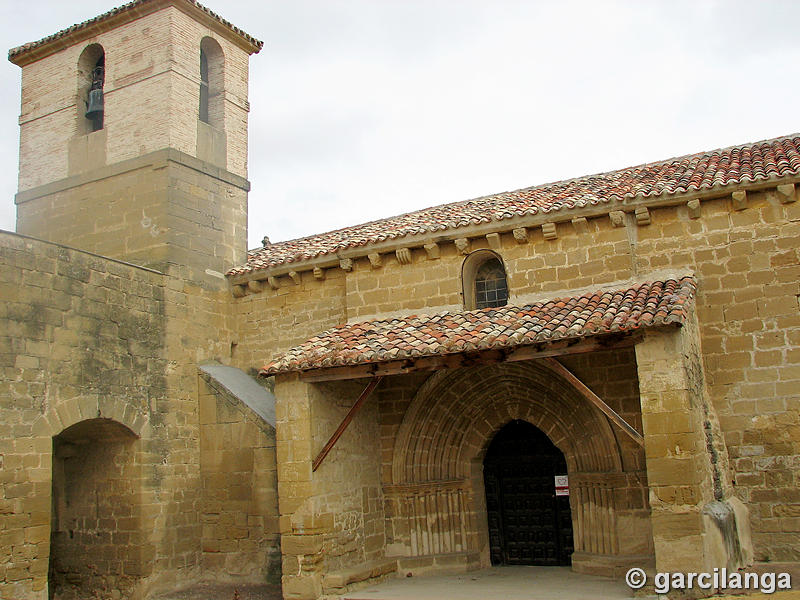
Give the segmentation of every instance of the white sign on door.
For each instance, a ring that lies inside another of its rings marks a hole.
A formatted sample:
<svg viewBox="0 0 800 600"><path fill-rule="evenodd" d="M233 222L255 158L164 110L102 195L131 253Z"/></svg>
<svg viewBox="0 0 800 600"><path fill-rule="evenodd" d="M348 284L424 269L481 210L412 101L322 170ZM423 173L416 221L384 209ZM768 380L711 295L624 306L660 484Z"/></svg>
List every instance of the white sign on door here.
<svg viewBox="0 0 800 600"><path fill-rule="evenodd" d="M568 475L555 475L555 486L556 496L569 496L569 492Z"/></svg>

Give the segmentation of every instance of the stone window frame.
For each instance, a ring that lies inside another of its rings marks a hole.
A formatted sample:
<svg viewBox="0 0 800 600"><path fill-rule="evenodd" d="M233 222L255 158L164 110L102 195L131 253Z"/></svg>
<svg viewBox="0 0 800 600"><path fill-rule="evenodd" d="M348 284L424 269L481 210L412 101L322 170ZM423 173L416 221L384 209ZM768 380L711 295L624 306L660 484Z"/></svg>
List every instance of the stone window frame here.
<svg viewBox="0 0 800 600"><path fill-rule="evenodd" d="M473 310L479 308L504 306L508 304L510 293L508 282L508 272L501 256L495 252L486 249L482 249L470 253L465 259L462 265L462 297L465 310ZM477 286L479 270L491 261L497 261L503 272L505 297L499 302L488 303L479 302Z"/></svg>

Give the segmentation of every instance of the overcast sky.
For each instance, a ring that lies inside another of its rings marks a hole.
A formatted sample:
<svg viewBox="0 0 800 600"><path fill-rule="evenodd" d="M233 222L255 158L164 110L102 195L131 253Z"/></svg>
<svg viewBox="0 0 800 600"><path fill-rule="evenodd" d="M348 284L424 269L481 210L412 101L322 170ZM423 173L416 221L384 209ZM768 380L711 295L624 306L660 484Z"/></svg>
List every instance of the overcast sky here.
<svg viewBox="0 0 800 600"><path fill-rule="evenodd" d="M579 1L361 0L207 0L204 5L266 43L264 49L250 60L250 247L258 246L264 234L277 242L434 205L800 131L800 2L760 0ZM111 0L0 0L0 28L6 49L38 39L119 5ZM18 146L19 68L7 62L0 69L4 93L0 99L0 159L9 167L0 171L0 228L13 230Z"/></svg>

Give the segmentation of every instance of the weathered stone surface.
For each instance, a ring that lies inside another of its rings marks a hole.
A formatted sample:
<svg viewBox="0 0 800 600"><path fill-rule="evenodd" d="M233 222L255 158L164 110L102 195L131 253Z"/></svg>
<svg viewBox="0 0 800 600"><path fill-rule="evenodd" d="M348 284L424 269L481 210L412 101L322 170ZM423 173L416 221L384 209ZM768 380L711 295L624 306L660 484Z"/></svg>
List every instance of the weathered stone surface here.
<svg viewBox="0 0 800 600"><path fill-rule="evenodd" d="M692 199L687 202L688 214L691 219L697 219L701 217L701 205L700 200L696 199Z"/></svg>
<svg viewBox="0 0 800 600"><path fill-rule="evenodd" d="M485 236L488 244L491 249L495 250L499 250L501 247L500 235L497 233L490 233Z"/></svg>
<svg viewBox="0 0 800 600"><path fill-rule="evenodd" d="M737 211L745 210L747 207L747 192L743 190L732 192L732 201L733 209Z"/></svg>
<svg viewBox="0 0 800 600"><path fill-rule="evenodd" d="M438 244L434 242L430 243L424 245L424 248L427 254L428 260L438 260L441 256L441 250Z"/></svg>

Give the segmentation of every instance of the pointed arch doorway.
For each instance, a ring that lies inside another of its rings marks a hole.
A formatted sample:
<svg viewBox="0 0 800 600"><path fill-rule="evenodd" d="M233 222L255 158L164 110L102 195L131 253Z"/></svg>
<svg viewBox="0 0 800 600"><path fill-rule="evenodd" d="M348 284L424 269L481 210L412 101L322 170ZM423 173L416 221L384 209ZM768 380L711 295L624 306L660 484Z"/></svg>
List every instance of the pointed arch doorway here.
<svg viewBox="0 0 800 600"><path fill-rule="evenodd" d="M572 521L568 496L556 495L555 476L567 474L567 464L563 454L540 429L525 421L517 419L510 422L497 432L489 446L484 459L484 478L491 561L492 565L534 565L547 566L570 565L573 548Z"/></svg>

